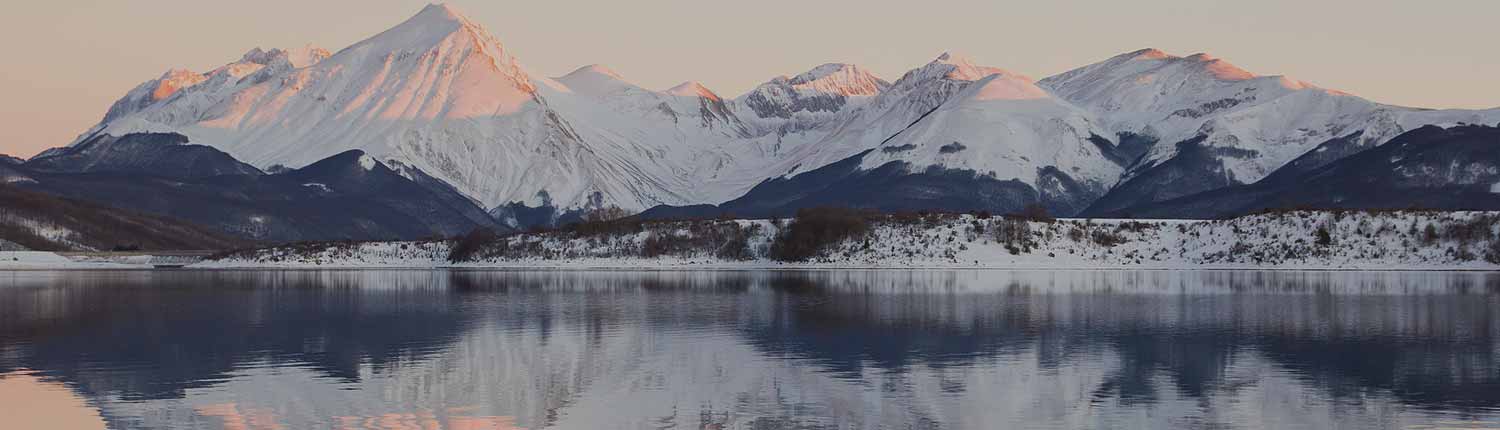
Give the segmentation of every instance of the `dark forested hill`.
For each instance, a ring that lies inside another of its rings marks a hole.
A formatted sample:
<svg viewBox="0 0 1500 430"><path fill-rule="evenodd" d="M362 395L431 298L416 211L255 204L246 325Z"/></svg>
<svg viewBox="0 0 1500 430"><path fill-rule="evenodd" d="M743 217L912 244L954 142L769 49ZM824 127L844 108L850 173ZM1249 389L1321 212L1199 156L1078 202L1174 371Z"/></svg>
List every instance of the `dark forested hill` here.
<svg viewBox="0 0 1500 430"><path fill-rule="evenodd" d="M0 184L0 239L34 250L55 251L77 251L130 249L135 250L212 250L231 249L245 245L249 242L213 230L174 219L111 208L96 204L29 191L12 186Z"/></svg>

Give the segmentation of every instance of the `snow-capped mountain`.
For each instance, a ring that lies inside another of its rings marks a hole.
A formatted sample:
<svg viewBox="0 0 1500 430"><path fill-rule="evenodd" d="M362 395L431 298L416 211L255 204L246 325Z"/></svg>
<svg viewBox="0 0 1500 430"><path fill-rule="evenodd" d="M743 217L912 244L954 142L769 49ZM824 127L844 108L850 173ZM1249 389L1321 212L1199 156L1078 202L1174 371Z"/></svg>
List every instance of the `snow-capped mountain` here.
<svg viewBox="0 0 1500 430"><path fill-rule="evenodd" d="M109 117L96 132L117 135L145 131L172 131L188 136L193 143L213 146L257 167L285 166L299 167L351 149L362 149L380 158L397 159L443 178L483 201L502 187L489 172L514 165L547 147L566 147L570 137L537 99L532 81L494 39L448 7L431 6L402 24L316 62L298 68L289 55L269 56L253 50L246 60L220 68L221 84L209 85L214 79L176 91L173 95L140 109L125 109ZM263 57L287 59L271 63L285 67L241 67ZM541 166L541 177L558 166Z"/></svg>
<svg viewBox="0 0 1500 430"><path fill-rule="evenodd" d="M811 70L793 77L781 76L763 84L736 99L735 104L741 118L747 118L754 126L757 133L775 133L783 135L817 129L839 120L841 114L864 104L888 88L890 84L857 65L831 63L818 66Z"/></svg>
<svg viewBox="0 0 1500 430"><path fill-rule="evenodd" d="M1165 184L1152 173L1183 184L1172 193L1124 199L1120 202L1153 201L1205 190L1212 186L1253 183L1323 143L1358 133L1359 139L1343 149L1352 153L1383 143L1406 131L1428 124L1452 126L1461 123L1493 123L1500 120L1500 109L1485 111L1416 109L1380 104L1349 94L1281 76L1259 76L1205 53L1180 58L1151 48L1124 54L1042 80L1040 86L1094 114L1114 136L1126 136L1157 141L1125 175L1125 183L1141 178L1140 188L1155 189ZM1152 170L1196 149L1177 144L1188 141L1210 155L1202 158L1211 165L1172 166L1179 171L1167 176ZM1213 176L1202 180L1180 180L1197 176Z"/></svg>
<svg viewBox="0 0 1500 430"><path fill-rule="evenodd" d="M872 169L894 162L905 163L914 174L932 168L968 170L1003 181L1018 181L1035 189L1037 200L1059 212L1073 214L1113 186L1124 168L1106 153L1112 144L1101 145L1097 140L1106 133L1087 112L1054 97L1025 76L997 69L988 69L990 74L976 81L903 131L893 136L861 159L861 168Z"/></svg>
<svg viewBox="0 0 1500 430"><path fill-rule="evenodd" d="M298 167L354 148L377 158L421 171L446 182L490 208L513 202L578 209L592 202L639 210L655 205L729 199L764 178L757 173L765 157L725 99L696 84L665 91L647 91L600 67L585 68L559 79L533 78L494 37L449 6L433 4L402 24L327 57L282 51L254 52L243 60L206 75L178 73L142 85L122 100L106 120L79 141L99 134L120 135L142 132L174 132L188 136L193 143L215 147L264 170L277 166Z"/></svg>
<svg viewBox="0 0 1500 430"><path fill-rule="evenodd" d="M182 97L189 98L206 96L217 97L215 93L239 84L243 80L263 80L275 75L314 64L331 55L326 50L311 46L303 48L290 50L274 49L270 51L255 48L243 55L240 60L203 74L181 69L170 70L161 77L144 83L133 89L110 108L101 124L107 124L150 107L154 104L175 96L181 90L190 89L189 94ZM175 103L188 103L180 100Z"/></svg>
<svg viewBox="0 0 1500 430"><path fill-rule="evenodd" d="M1141 217L1170 217L1221 218L1279 208L1312 207L1335 209L1405 209L1413 207L1442 210L1493 210L1500 207L1500 144L1500 127L1469 125L1445 128L1426 126L1410 131L1374 148L1324 164L1307 172L1289 165L1273 175L1281 179L1219 189L1177 199L1132 206L1129 215ZM1121 215L1104 213L1105 217Z"/></svg>
<svg viewBox="0 0 1500 430"><path fill-rule="evenodd" d="M789 176L813 170L878 146L910 127L977 81L994 74L1008 74L1003 69L977 66L966 58L946 52L926 65L910 71L867 102L851 107L837 122L828 133L814 144L804 145L783 159L775 170Z"/></svg>
<svg viewBox="0 0 1500 430"><path fill-rule="evenodd" d="M727 213L745 216L786 216L803 207L826 205L863 207L887 210L1012 210L1038 203L1057 213L1076 213L1108 190L1121 175L1124 165L1110 155L1116 144L1100 135L1108 133L1093 120L1089 112L1054 97L1028 77L997 68L977 66L961 57L946 53L930 63L908 73L868 103L855 107L826 138L804 147L782 162L787 175L761 184L742 197L717 206L699 206L679 210L663 209L646 213L647 217L716 216Z"/></svg>
<svg viewBox="0 0 1500 430"><path fill-rule="evenodd" d="M527 71L495 37L448 5L431 5L403 23L335 53L313 48L248 52L239 60L207 73L172 71L140 85L114 104L101 123L79 137L74 146L142 132L176 133L268 172L300 167L355 149L420 183L450 187L506 219L515 209L545 207L562 212L612 205L628 210L759 200L753 194L773 189L784 196L814 176L824 193L839 191L842 204L906 208L963 194L964 184L994 190L994 196L944 200L943 207L1006 211L1037 201L1062 214L1074 214L1093 204L1101 212L1259 180L1296 159L1314 165L1357 153L1422 125L1500 122L1500 111L1423 110L1385 105L1284 77L1259 76L1204 54L1180 58L1155 50L1135 51L1039 81L947 53L889 83L857 65L825 64L796 75L777 77L737 97L727 97L695 82L661 90L643 88L602 65L585 66L555 79ZM806 191L758 208L827 203L819 192ZM913 195L892 197L847 192L872 185L872 177ZM1307 158L1313 150L1333 156Z"/></svg>

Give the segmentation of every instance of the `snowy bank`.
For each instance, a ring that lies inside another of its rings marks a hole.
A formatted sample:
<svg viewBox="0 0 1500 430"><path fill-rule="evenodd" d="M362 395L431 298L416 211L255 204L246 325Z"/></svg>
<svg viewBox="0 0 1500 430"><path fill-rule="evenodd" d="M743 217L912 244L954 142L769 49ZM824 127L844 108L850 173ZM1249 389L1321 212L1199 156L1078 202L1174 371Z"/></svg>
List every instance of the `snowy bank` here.
<svg viewBox="0 0 1500 430"><path fill-rule="evenodd" d="M520 234L484 240L459 261L450 260L458 241L313 243L237 252L198 264L194 268L516 268L623 269L889 268L1182 269L1387 270L1500 270L1500 240L1496 240L1498 213L1470 212L1321 212L1305 211L1256 215L1213 221L1129 220L1073 220L1037 221L975 215L919 215L870 217L868 231L824 245L807 261L789 262L772 259L779 237L784 237L794 220L724 220L624 223L603 228Z"/></svg>
<svg viewBox="0 0 1500 430"><path fill-rule="evenodd" d="M104 269L151 268L144 260L137 262L131 261L99 259L72 259L52 252L32 251L0 251L0 270L39 270Z"/></svg>

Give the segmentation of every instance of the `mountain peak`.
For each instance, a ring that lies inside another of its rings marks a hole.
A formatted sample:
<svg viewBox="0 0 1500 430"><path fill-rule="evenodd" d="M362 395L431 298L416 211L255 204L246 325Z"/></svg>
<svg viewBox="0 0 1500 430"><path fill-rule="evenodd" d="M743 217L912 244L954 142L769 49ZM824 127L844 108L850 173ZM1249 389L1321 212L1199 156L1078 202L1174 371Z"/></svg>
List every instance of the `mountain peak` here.
<svg viewBox="0 0 1500 430"><path fill-rule="evenodd" d="M445 4L431 4L407 20L366 41L381 41L381 45L393 48L426 48L437 44L442 40L453 34L466 31L479 38L494 40L491 36L476 24L454 8Z"/></svg>
<svg viewBox="0 0 1500 430"><path fill-rule="evenodd" d="M965 81L976 81L995 74L1013 75L1013 73L999 68L976 65L968 56L952 52L944 52L921 70L929 70L940 71L942 78Z"/></svg>
<svg viewBox="0 0 1500 430"><path fill-rule="evenodd" d="M1125 58L1131 60L1156 60L1172 58L1172 56L1161 50L1154 48L1145 48L1117 56L1117 58Z"/></svg>
<svg viewBox="0 0 1500 430"><path fill-rule="evenodd" d="M625 92L641 90L638 86L625 80L617 73L605 66L596 64L581 67L566 75L554 79L569 90L581 94L600 96Z"/></svg>
<svg viewBox="0 0 1500 430"><path fill-rule="evenodd" d="M613 70L608 67L601 64L592 64L581 67L566 75L562 78L578 77L588 75L600 75L618 80L623 80L623 77Z"/></svg>
<svg viewBox="0 0 1500 430"><path fill-rule="evenodd" d="M469 20L465 16L454 7L446 3L432 3L423 8L419 13L412 18L413 20L434 21L466 22Z"/></svg>
<svg viewBox="0 0 1500 430"><path fill-rule="evenodd" d="M720 100L719 96L697 81L688 81L674 87L665 91L668 94L676 96L693 97L701 97L713 100Z"/></svg>
<svg viewBox="0 0 1500 430"><path fill-rule="evenodd" d="M295 170L302 175L324 175L335 172L364 171L374 170L378 167L384 167L384 165L361 149L350 149L331 156ZM358 165L358 169L353 168Z"/></svg>
<svg viewBox="0 0 1500 430"><path fill-rule="evenodd" d="M1203 68L1203 70L1210 74L1217 79L1229 81L1240 81L1253 79L1258 77L1258 76L1235 65L1206 53L1197 53L1181 60L1193 63Z"/></svg>
<svg viewBox="0 0 1500 430"><path fill-rule="evenodd" d="M827 63L815 67L807 72L791 77L781 76L761 86L787 86L824 93L837 94L847 96L861 95L866 96L877 94L889 86L888 82L882 80L860 66L841 63Z"/></svg>
<svg viewBox="0 0 1500 430"><path fill-rule="evenodd" d="M803 84L825 79L832 77L856 77L862 79L879 79L870 72L862 67L853 64L839 63L828 63L817 66L808 71L796 76L789 78L790 82L795 85Z"/></svg>
<svg viewBox="0 0 1500 430"><path fill-rule="evenodd" d="M809 82L824 78L841 72L848 71L856 73L860 72L859 67L854 65L838 63L825 63L794 77L789 79L794 83L802 83Z"/></svg>
<svg viewBox="0 0 1500 430"><path fill-rule="evenodd" d="M1120 73L1135 74L1160 74L1161 70L1178 70L1195 74L1202 73L1211 78L1222 81L1240 81L1253 79L1259 76L1212 55L1207 53L1198 53L1185 57L1175 56L1154 48L1148 48L1117 55L1101 62L1079 68L1047 79L1051 81L1065 80L1078 76L1101 73L1108 74Z"/></svg>
<svg viewBox="0 0 1500 430"><path fill-rule="evenodd" d="M1185 58L1193 61L1204 62L1209 62L1218 61L1219 59L1215 57L1210 54L1201 52L1199 53L1195 53Z"/></svg>
<svg viewBox="0 0 1500 430"><path fill-rule="evenodd" d="M259 47L253 48L241 57L240 63L256 64L264 66L269 65L279 60L285 60L294 68L307 67L331 56L331 52L313 45L308 45L302 48L265 50Z"/></svg>
<svg viewBox="0 0 1500 430"><path fill-rule="evenodd" d="M933 63L960 65L972 65L973 63L969 56L950 51L943 53L936 58Z"/></svg>

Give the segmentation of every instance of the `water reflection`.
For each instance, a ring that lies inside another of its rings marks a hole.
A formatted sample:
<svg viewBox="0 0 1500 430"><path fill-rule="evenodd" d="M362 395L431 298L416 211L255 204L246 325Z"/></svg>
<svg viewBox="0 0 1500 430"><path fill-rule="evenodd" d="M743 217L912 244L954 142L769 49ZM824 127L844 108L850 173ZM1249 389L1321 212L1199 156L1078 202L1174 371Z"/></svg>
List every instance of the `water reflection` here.
<svg viewBox="0 0 1500 430"><path fill-rule="evenodd" d="M1392 428L1429 425L1500 426L1500 342L1500 278L1487 274L1451 273L991 271L684 272L32 272L0 274L0 374L22 375L69 389L96 407L105 422L116 428L1055 428Z"/></svg>
<svg viewBox="0 0 1500 430"><path fill-rule="evenodd" d="M39 378L29 372L22 371L0 376L0 419L0 424L4 424L6 428L31 429L104 429L105 424L98 411L88 406L85 401L77 396L64 385Z"/></svg>

